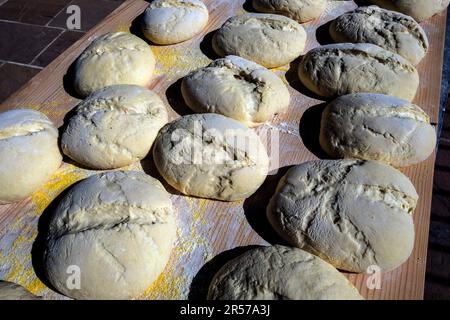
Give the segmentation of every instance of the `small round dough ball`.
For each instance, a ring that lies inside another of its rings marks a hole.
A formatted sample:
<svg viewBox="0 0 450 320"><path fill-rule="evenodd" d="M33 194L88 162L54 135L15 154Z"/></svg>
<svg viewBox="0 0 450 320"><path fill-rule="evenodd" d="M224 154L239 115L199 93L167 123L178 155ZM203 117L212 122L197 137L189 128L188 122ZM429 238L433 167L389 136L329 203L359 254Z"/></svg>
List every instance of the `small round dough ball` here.
<svg viewBox="0 0 450 320"><path fill-rule="evenodd" d="M153 53L149 45L143 40L127 32L117 32L113 33L108 33L99 37L88 46L75 62L74 75L74 86L77 92L84 97L94 92L107 86L118 84L126 84L137 85L145 87L149 85L155 68L156 61Z"/></svg>
<svg viewBox="0 0 450 320"><path fill-rule="evenodd" d="M214 35L212 43L214 49L219 56L236 55L253 61L268 68L273 68L283 66L288 64L300 56L305 48L307 36L305 29L297 22L284 16L271 14L248 13L229 18Z"/></svg>
<svg viewBox="0 0 450 320"><path fill-rule="evenodd" d="M237 121L218 114L195 114L182 117L167 125L160 131L153 150L153 155L156 166L163 178L172 186L184 194L194 196L229 201L245 199L255 192L264 181L268 173L269 161L267 153L264 146L254 131L246 127Z"/></svg>
<svg viewBox="0 0 450 320"><path fill-rule="evenodd" d="M194 111L204 113L218 113L239 121L249 126L254 126L270 120L274 115L286 109L289 105L290 95L286 86L278 76L269 70L251 61L235 56L228 56L213 62L208 66L195 71L184 78L182 84L182 94L188 106Z"/></svg>
<svg viewBox="0 0 450 320"><path fill-rule="evenodd" d="M0 113L0 204L12 203L25 199L33 193L46 182L59 167L61 165L62 157L58 145L58 131L50 120L43 114L37 111L26 109L17 109Z"/></svg>
<svg viewBox="0 0 450 320"><path fill-rule="evenodd" d="M416 21L421 22L430 18L436 14L443 11L449 6L450 0L370 0L371 3L375 4L388 9L398 11L413 17Z"/></svg>
<svg viewBox="0 0 450 320"><path fill-rule="evenodd" d="M142 87L131 85L113 85L95 92L77 106L76 113L70 120L62 136L62 150L67 156L86 167L97 169L112 169L122 167L143 159L149 152L158 132L168 121L168 115L163 102L154 92Z"/></svg>
<svg viewBox="0 0 450 320"><path fill-rule="evenodd" d="M144 14L142 22L142 29L145 37L154 43L162 45L174 44L188 40L198 34L206 27L209 16L208 9L202 1L198 0L155 0L150 3Z"/></svg>
<svg viewBox="0 0 450 320"><path fill-rule="evenodd" d="M75 299L129 299L139 297L155 281L163 270L169 258L176 235L176 223L174 211L168 194L159 181L141 172L134 171L128 172L115 171L92 176L82 181L71 188L58 205L50 218L43 256L43 265L49 282L62 294ZM79 282L75 280L74 275L80 276Z"/></svg>
<svg viewBox="0 0 450 320"><path fill-rule="evenodd" d="M272 198L267 209L268 219L276 231L293 246L303 249L324 259L337 268L353 272L366 273L369 267L376 266L384 272L394 269L407 260L411 253L414 245L414 228L412 215L418 200L418 195L411 181L399 171L387 165L374 161L366 161L351 159L344 160L321 160L308 162L291 168L281 180L275 194Z"/></svg>
<svg viewBox="0 0 450 320"><path fill-rule="evenodd" d="M12 282L0 281L0 300L40 300L40 298L34 295L28 291L28 290L21 286Z"/></svg>
<svg viewBox="0 0 450 320"><path fill-rule="evenodd" d="M257 11L267 13L280 14L288 17L302 23L319 18L326 8L328 0L253 0L253 6Z"/></svg>
<svg viewBox="0 0 450 320"><path fill-rule="evenodd" d="M363 298L349 280L333 267L319 258L300 249L276 245L252 249L232 260L223 266L214 277L209 287L208 299L223 300L362 300Z"/></svg>

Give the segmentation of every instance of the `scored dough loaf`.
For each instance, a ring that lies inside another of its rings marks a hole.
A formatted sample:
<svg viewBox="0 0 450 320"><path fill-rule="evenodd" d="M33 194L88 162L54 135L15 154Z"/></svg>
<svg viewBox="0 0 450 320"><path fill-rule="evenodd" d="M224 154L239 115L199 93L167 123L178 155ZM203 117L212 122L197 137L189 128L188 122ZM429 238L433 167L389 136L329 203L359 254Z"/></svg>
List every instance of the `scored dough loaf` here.
<svg viewBox="0 0 450 320"><path fill-rule="evenodd" d="M189 107L196 112L217 113L230 117L250 126L258 125L269 120L276 114L286 109L289 105L290 95L286 86L278 76L269 70L251 61L235 56L228 56L222 59L215 60L208 66L195 71L184 78L182 84L182 92L184 99Z"/></svg>
<svg viewBox="0 0 450 320"><path fill-rule="evenodd" d="M268 173L269 161L267 153L264 146L255 132L235 120L216 114L195 114L182 117L167 125L161 130L155 142L153 156L156 166L161 175L170 185L184 194L205 198L232 201L244 199L254 193L264 181Z"/></svg>
<svg viewBox="0 0 450 320"><path fill-rule="evenodd" d="M219 56L236 55L255 62L268 68L273 68L282 66L291 62L301 55L305 47L307 35L305 30L300 24L293 20L284 16L271 14L248 13L229 18L214 35L212 43L214 49Z"/></svg>
<svg viewBox="0 0 450 320"><path fill-rule="evenodd" d="M419 22L426 20L438 13L446 9L450 2L450 0L370 0L372 3L388 9L398 11L413 17L413 18Z"/></svg>
<svg viewBox="0 0 450 320"><path fill-rule="evenodd" d="M299 77L303 84L311 91L323 97L331 98L347 94L363 92L372 93L379 93L398 97L410 101L415 97L419 84L419 74L415 67L408 61L399 55L372 44L355 44L345 43L328 45L313 49L304 56L299 66Z"/></svg>
<svg viewBox="0 0 450 320"><path fill-rule="evenodd" d="M43 114L37 111L26 109L17 109L0 113L0 204L16 202L25 199L33 193L46 182L59 167L61 165L62 157L58 145L58 131L50 120Z"/></svg>
<svg viewBox="0 0 450 320"><path fill-rule="evenodd" d="M208 9L201 0L155 0L150 3L144 14L142 22L142 29L146 38L157 44L165 45L178 43L190 39L202 31L206 27L209 16Z"/></svg>
<svg viewBox="0 0 450 320"><path fill-rule="evenodd" d="M323 149L331 156L345 158L356 158L381 161L397 167L406 166L418 163L429 157L436 145L436 130L431 126L429 116L419 107L405 100L393 97L377 94L366 94L362 93L343 96L330 103L323 112L321 125L320 142Z"/></svg>
<svg viewBox="0 0 450 320"><path fill-rule="evenodd" d="M280 14L288 17L302 23L318 18L324 11L327 5L327 0L253 0L253 6L257 11L267 13Z"/></svg>
<svg viewBox="0 0 450 320"><path fill-rule="evenodd" d="M0 281L0 300L40 300L40 297L38 297L29 292L28 290L21 286L12 282Z"/></svg>
<svg viewBox="0 0 450 320"><path fill-rule="evenodd" d="M126 172L116 171L92 176L82 181L71 188L58 205L50 218L43 257L43 264L48 280L62 294L77 299L129 299L138 297L154 282L163 270L169 258L176 233L176 222L173 208L168 194L159 181L141 172ZM66 286L71 274L67 269L72 266L78 267L80 277L79 288Z"/></svg>
<svg viewBox="0 0 450 320"><path fill-rule="evenodd" d="M84 97L98 90L110 85L121 84L127 84L145 86L149 85L154 71L156 61L150 46L143 40L127 32L106 33L92 42L83 52L75 62L74 75L74 86L77 92Z"/></svg>
<svg viewBox="0 0 450 320"><path fill-rule="evenodd" d="M363 299L357 290L342 274L329 264L317 257L299 249L275 245L276 246L259 247L255 249L251 249L240 256L230 261L222 267L214 277L209 287L208 299L223 300L359 300Z"/></svg>
<svg viewBox="0 0 450 320"><path fill-rule="evenodd" d="M414 187L408 178L392 167L373 161L347 159L345 160L323 160L308 162L291 168L281 180L275 194L270 201L267 211L268 219L276 231L293 246L301 248L318 256L340 269L361 273L367 272L368 267L377 266L384 272L394 269L407 260L412 251L414 243L414 229L412 215L418 200L418 196Z"/></svg>
<svg viewBox="0 0 450 320"><path fill-rule="evenodd" d="M343 14L331 23L330 28L330 33L333 39L337 42L364 43L371 43L398 54L405 58L414 64L418 64L426 54L429 48L428 39L425 32L419 24L412 18L403 14L383 9L376 6L371 6L367 7L359 7L355 11Z"/></svg>
<svg viewBox="0 0 450 320"><path fill-rule="evenodd" d="M145 88L133 85L113 85L97 91L92 94L77 106L76 113L70 120L62 136L62 148L64 153L77 162L85 166L96 169L112 169L122 167L144 158L149 152L158 132L168 122L168 115L163 102L155 93Z"/></svg>

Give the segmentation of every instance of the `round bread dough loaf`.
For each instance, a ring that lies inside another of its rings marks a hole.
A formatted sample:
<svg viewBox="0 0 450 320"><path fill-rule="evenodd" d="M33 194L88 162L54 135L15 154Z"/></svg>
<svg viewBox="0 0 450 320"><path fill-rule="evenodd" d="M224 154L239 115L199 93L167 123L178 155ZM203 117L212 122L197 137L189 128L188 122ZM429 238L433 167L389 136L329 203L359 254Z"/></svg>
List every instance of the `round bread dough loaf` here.
<svg viewBox="0 0 450 320"><path fill-rule="evenodd" d="M329 264L319 258L300 249L276 245L252 249L224 265L214 277L209 288L208 299L225 300L359 300L363 299L355 287L342 274Z"/></svg>
<svg viewBox="0 0 450 320"><path fill-rule="evenodd" d="M379 46L387 50L397 53L414 64L418 64L427 53L429 48L428 39L425 32L419 24L412 18L403 14L383 9L376 6L370 6L368 7L359 7L355 11L343 14L331 23L330 28L330 33L333 39L337 42L366 43L371 43Z"/></svg>
<svg viewBox="0 0 450 320"><path fill-rule="evenodd" d="M331 98L347 94L363 92L372 93L379 93L398 97L410 101L415 97L419 84L419 74L415 67L408 61L399 55L372 44L355 44L345 43L322 46L309 51L303 58L299 66L299 76L302 83L311 91L323 97Z"/></svg>
<svg viewBox="0 0 450 320"><path fill-rule="evenodd" d="M201 0L155 0L150 3L144 14L142 22L142 29L145 37L154 43L162 45L174 44L188 40L198 34L206 27L209 16L208 9Z"/></svg>
<svg viewBox="0 0 450 320"><path fill-rule="evenodd" d="M373 161L347 159L345 160L323 160L308 162L291 168L281 180L275 194L272 198L267 209L268 219L276 231L290 244L317 255L337 268L353 272L366 273L369 266L378 266L383 272L391 270L399 266L409 258L414 244L414 229L412 215L418 200L418 196L414 187L408 178L392 167Z"/></svg>
<svg viewBox="0 0 450 320"><path fill-rule="evenodd" d="M226 21L218 31L214 34L213 41L213 48L219 56L236 55L253 61L268 68L273 68L282 66L291 62L301 55L305 47L307 36L306 32L300 24L293 20L283 16L271 14L251 14L251 13L232 17Z"/></svg>
<svg viewBox="0 0 450 320"><path fill-rule="evenodd" d="M126 172L116 171L92 176L82 181L71 188L58 205L50 218L48 231L43 256L43 264L48 280L62 294L77 299L129 299L138 297L154 282L163 270L169 258L176 234L176 222L173 208L168 194L159 181L141 172ZM80 275L79 284L75 279Z"/></svg>
<svg viewBox="0 0 450 320"><path fill-rule="evenodd" d="M144 158L149 152L158 132L168 121L168 115L163 102L155 93L145 88L133 85L113 85L95 92L77 106L76 113L70 120L62 136L62 149L65 154L77 162L90 168L99 169L112 169L122 167Z"/></svg>
<svg viewBox="0 0 450 320"><path fill-rule="evenodd" d="M397 167L407 166L421 162L430 156L436 146L436 130L431 126L429 116L419 107L405 100L379 94L366 94L362 93L343 96L338 98L327 106L323 113L321 126L320 141L321 146L329 155L339 158L356 158L381 161Z"/></svg>
<svg viewBox="0 0 450 320"><path fill-rule="evenodd" d="M43 114L37 111L26 109L17 109L0 113L0 204L12 203L25 199L33 193L46 182L59 167L61 165L62 157L58 145L58 131L50 120Z"/></svg>
<svg viewBox="0 0 450 320"><path fill-rule="evenodd" d="M21 286L12 282L0 281L0 300L40 300L40 298L34 295L28 291L28 290Z"/></svg>
<svg viewBox="0 0 450 320"><path fill-rule="evenodd" d="M218 113L237 120L249 126L254 126L270 120L274 115L284 110L289 106L290 96L288 89L281 79L275 74L264 67L245 59L235 56L228 56L213 62L207 67L196 70L184 78L182 84L182 94L187 105L194 111L204 113Z"/></svg>
<svg viewBox="0 0 450 320"><path fill-rule="evenodd" d="M195 114L182 117L167 125L161 130L155 142L153 153L155 164L161 175L170 185L184 194L194 196L229 201L245 199L255 192L264 181L268 173L269 161L265 148L258 136L254 132L237 121L217 114Z"/></svg>
<svg viewBox="0 0 450 320"><path fill-rule="evenodd" d="M75 63L74 76L74 86L77 92L83 96L87 96L92 93L109 85L122 84L129 84L143 86L149 85L152 77L156 62L150 46L143 40L129 33L123 32L116 32L114 33L108 33L99 37L90 44L79 57Z"/></svg>
<svg viewBox="0 0 450 320"><path fill-rule="evenodd" d="M253 0L253 5L254 9L260 12L268 13L279 14L283 15L302 23L315 19L319 18L324 11L327 5L327 0Z"/></svg>
<svg viewBox="0 0 450 320"><path fill-rule="evenodd" d="M426 20L438 13L446 9L450 2L450 0L370 0L372 3L388 9L398 11L413 17L413 18L419 22Z"/></svg>

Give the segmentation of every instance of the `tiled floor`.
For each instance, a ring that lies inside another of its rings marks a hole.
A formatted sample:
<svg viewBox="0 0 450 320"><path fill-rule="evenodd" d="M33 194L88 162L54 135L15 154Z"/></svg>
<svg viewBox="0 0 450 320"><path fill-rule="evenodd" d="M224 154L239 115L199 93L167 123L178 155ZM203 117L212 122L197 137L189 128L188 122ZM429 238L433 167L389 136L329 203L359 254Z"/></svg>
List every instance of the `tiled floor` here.
<svg viewBox="0 0 450 320"><path fill-rule="evenodd" d="M0 103L18 89L85 33L121 4L124 0L0 0L0 37L2 44L0 48ZM425 299L450 299L450 104L448 110L444 115L444 125L437 157L433 194L432 215L427 269ZM81 7L81 29L76 31L67 30L66 23L67 15L66 8L73 3Z"/></svg>

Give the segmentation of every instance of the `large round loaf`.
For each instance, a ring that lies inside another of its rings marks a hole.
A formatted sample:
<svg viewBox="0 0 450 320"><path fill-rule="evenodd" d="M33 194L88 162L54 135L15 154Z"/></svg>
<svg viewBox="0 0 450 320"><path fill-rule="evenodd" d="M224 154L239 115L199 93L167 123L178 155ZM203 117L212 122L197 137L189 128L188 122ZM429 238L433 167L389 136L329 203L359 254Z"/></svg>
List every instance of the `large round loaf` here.
<svg viewBox="0 0 450 320"><path fill-rule="evenodd" d="M26 109L17 109L0 113L0 204L11 203L25 199L33 193L50 178L53 173L58 169L61 164L62 157L58 145L58 131L50 120L43 114L37 111Z"/></svg>
<svg viewBox="0 0 450 320"><path fill-rule="evenodd" d="M414 243L414 229L412 215L418 199L418 195L409 179L396 169L378 162L349 159L345 160L323 160L308 162L291 168L281 180L275 194L270 201L267 211L268 219L276 231L290 244L317 255L338 268L349 271L363 273L371 266L376 266L383 271L388 271L397 267L407 260L412 251Z"/></svg>
<svg viewBox="0 0 450 320"><path fill-rule="evenodd" d="M291 62L301 55L305 47L307 35L305 29L297 22L285 16L270 14L260 14L250 13L236 16L229 18L215 34L213 38L213 47L217 54L223 57L229 55L236 55L255 62L268 68L280 67Z"/></svg>
<svg viewBox="0 0 450 320"><path fill-rule="evenodd" d="M421 108L405 100L379 94L352 94L337 98L327 106L322 115L320 138L320 144L325 151L332 156L342 158L356 158L381 161L397 167L407 166L418 163L429 157L436 145L436 131L430 123L430 119Z"/></svg>
<svg viewBox="0 0 450 320"><path fill-rule="evenodd" d="M299 66L299 77L303 84L311 91L323 97L331 98L347 94L363 92L372 93L379 93L398 97L410 101L415 97L419 83L419 75L415 67L408 61L399 55L372 44L354 44L346 43L322 46L311 50L304 56Z"/></svg>
<svg viewBox="0 0 450 320"><path fill-rule="evenodd" d="M40 300L40 298L34 295L26 289L23 287L17 284L11 282L1 281L0 282L0 301L3 300Z"/></svg>
<svg viewBox="0 0 450 320"><path fill-rule="evenodd" d="M419 22L423 21L446 9L450 2L450 0L370 0L372 3L388 9L398 11L411 16Z"/></svg>
<svg viewBox="0 0 450 320"><path fill-rule="evenodd" d="M260 12L278 14L284 15L301 23L302 23L318 18L322 14L325 9L327 5L327 0L253 0L252 4L255 9Z"/></svg>
<svg viewBox="0 0 450 320"><path fill-rule="evenodd" d="M414 64L418 64L427 53L429 46L428 39L425 32L419 24L412 18L403 14L393 11L382 9L376 6L371 6L367 7L359 7L355 11L346 13L342 15L333 21L330 26L330 33L333 39L337 42L360 43L371 43L398 54L405 58Z"/></svg>
<svg viewBox="0 0 450 320"><path fill-rule="evenodd" d="M159 181L141 172L126 172L116 171L92 176L84 180L72 187L57 206L49 220L48 232L43 254L43 264L48 280L60 292L67 296L77 299L129 299L138 297L156 280L168 261L176 233L176 225L174 211L168 194Z"/></svg>
<svg viewBox="0 0 450 320"><path fill-rule="evenodd" d="M362 298L355 287L338 271L323 260L300 249L277 245L252 249L224 265L214 277L209 287L208 298L219 300L361 300Z"/></svg>

